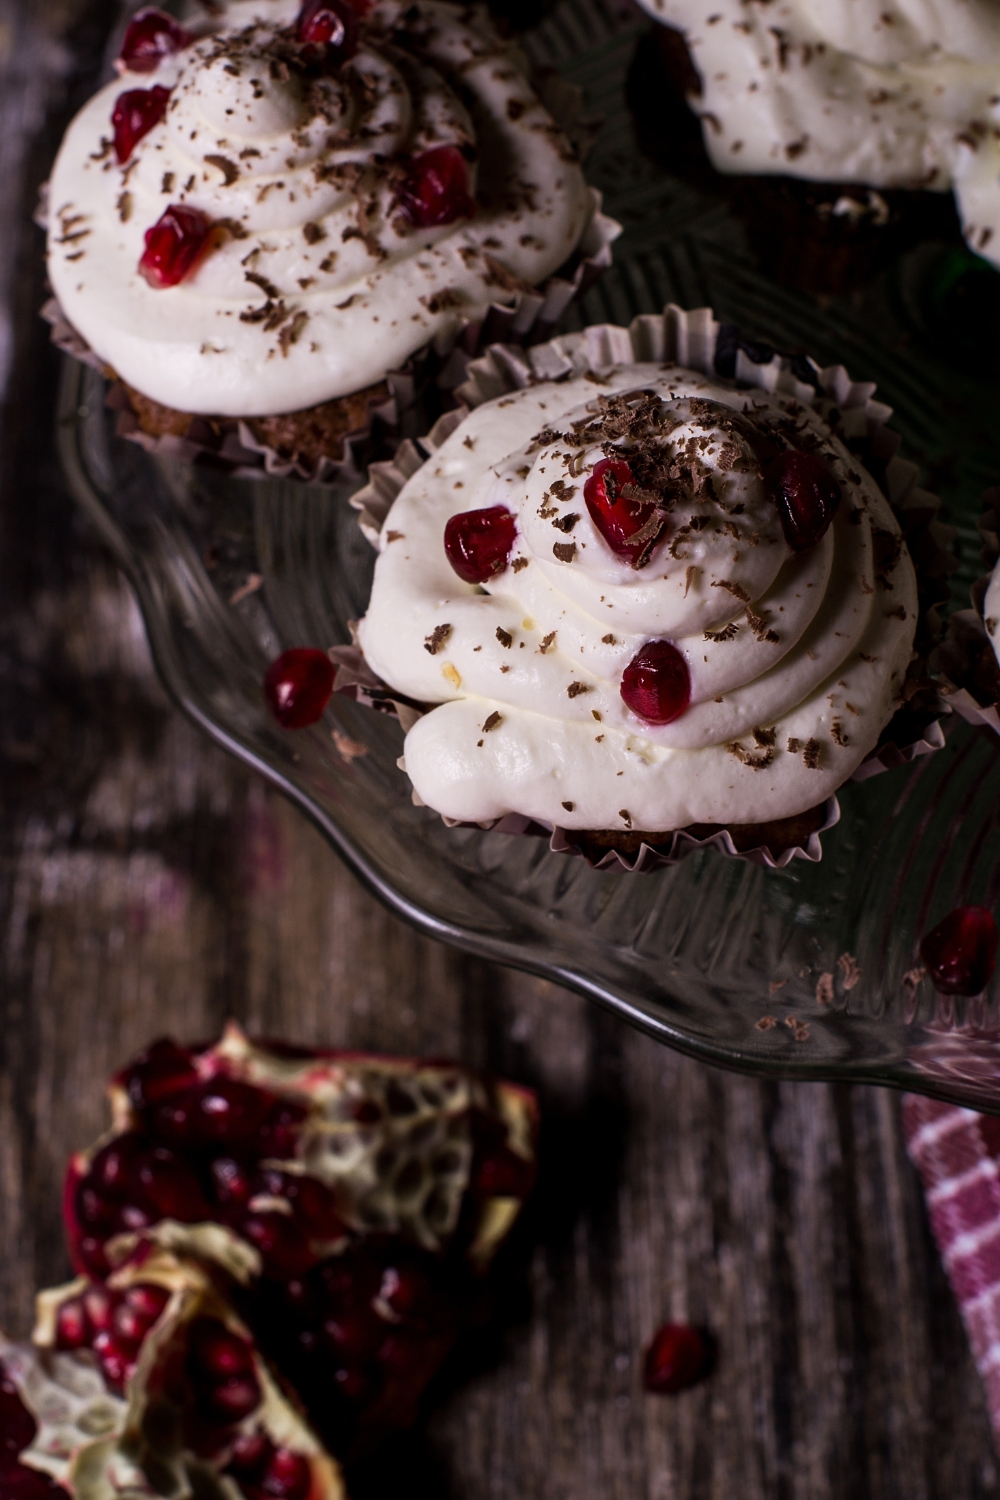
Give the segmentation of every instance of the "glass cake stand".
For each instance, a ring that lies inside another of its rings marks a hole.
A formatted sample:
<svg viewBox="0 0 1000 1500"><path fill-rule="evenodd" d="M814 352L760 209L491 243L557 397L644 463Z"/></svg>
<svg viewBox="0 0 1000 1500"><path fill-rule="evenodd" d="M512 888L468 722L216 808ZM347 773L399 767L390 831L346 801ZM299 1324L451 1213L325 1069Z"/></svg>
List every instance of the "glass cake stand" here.
<svg viewBox="0 0 1000 1500"><path fill-rule="evenodd" d="M647 876L595 872L579 860L550 854L546 840L445 827L433 812L412 805L408 781L396 767L403 735L397 722L335 695L322 722L308 731L283 732L267 712L260 685L268 662L287 646L346 643L349 621L365 611L374 559L343 489L231 477L208 469L165 463L115 436L100 374L67 358L60 393L59 444L71 487L137 590L158 671L173 698L213 739L279 786L310 817L361 879L396 913L433 936L491 959L535 972L595 999L668 1044L712 1063L783 1077L891 1084L1000 1113L1000 982L974 1001L945 1001L913 976L921 937L956 905L972 901L994 908L1000 896L1000 739L953 723L943 752L841 791L841 822L823 836L823 862L767 871L705 851ZM754 270L738 227L720 204L683 186L637 155L623 101L623 77L645 23L632 11L590 0L565 0L525 43L530 54L585 86L606 120L587 170L626 229L613 267L566 324L628 320L666 304L707 305L748 334L876 381L909 456L945 501L945 518L957 527L962 567L955 579L955 604L962 605L979 567L974 525L982 487L1000 478L997 371L969 370L937 353L919 312L930 245L906 257L861 298L826 303L779 289ZM232 603L254 576L260 584Z"/></svg>

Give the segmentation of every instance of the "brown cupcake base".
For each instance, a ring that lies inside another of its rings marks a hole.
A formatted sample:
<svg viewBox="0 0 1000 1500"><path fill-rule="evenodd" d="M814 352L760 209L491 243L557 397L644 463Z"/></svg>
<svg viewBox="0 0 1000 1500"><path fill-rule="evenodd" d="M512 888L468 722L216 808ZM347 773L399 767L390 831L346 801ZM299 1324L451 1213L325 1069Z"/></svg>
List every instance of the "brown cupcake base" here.
<svg viewBox="0 0 1000 1500"><path fill-rule="evenodd" d="M811 835L823 827L829 815L826 802L797 815L758 824L692 824L678 830L659 831L563 830L567 843L577 848L592 862L598 862L609 850L634 855L645 845L658 854L670 849L679 833L701 844L721 834L728 833L738 853L766 848L775 860L787 849L806 845Z"/></svg>

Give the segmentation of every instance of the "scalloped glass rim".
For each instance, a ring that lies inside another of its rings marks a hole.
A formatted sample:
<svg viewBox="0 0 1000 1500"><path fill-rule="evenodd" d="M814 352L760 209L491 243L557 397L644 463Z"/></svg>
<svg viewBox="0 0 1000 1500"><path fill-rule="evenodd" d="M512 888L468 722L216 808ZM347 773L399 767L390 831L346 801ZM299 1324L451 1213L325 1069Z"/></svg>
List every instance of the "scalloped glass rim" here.
<svg viewBox="0 0 1000 1500"><path fill-rule="evenodd" d="M398 723L335 695L322 723L307 731L285 732L269 718L260 685L267 662L287 646L346 642L348 621L363 609L374 558L343 491L288 481L243 479L156 459L114 436L100 374L66 357L59 396L59 449L71 488L135 587L160 677L179 707L220 745L270 780L306 813L367 887L398 915L439 940L575 989L666 1043L708 1062L776 1077L890 1084L1000 1113L1000 1030L997 981L976 1001L943 1001L926 982L909 984L921 935L962 900L994 907L1000 894L1000 837L993 814L1000 801L1000 743L987 732L956 725L940 754L841 790L842 822L824 836L824 860L816 867L797 860L784 871L765 870L706 851L649 875L594 872L578 860L550 854L545 840L445 828L434 813L413 807L407 781L396 765L403 738ZM235 605L227 601L252 573L261 584Z"/></svg>

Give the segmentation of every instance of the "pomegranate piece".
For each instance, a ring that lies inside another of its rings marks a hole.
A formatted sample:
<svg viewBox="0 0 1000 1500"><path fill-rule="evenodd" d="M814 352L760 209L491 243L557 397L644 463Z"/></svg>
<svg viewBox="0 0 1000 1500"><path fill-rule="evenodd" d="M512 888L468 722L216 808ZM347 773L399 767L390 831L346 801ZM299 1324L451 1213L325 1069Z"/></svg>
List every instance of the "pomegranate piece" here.
<svg viewBox="0 0 1000 1500"><path fill-rule="evenodd" d="M805 551L816 545L824 535L832 521L840 501L840 487L825 463L815 455L795 450L789 450L779 455L763 471L764 489L777 506L782 527L788 545L795 552Z"/></svg>
<svg viewBox="0 0 1000 1500"><path fill-rule="evenodd" d="M656 520L656 500L626 496L623 491L635 482L631 467L626 460L605 459L599 461L584 486L584 498L589 513L597 529L615 554L629 559L634 569L644 566L666 529L666 519Z"/></svg>
<svg viewBox="0 0 1000 1500"><path fill-rule="evenodd" d="M137 12L127 29L118 62L121 68L137 73L148 73L156 70L164 59L182 50L191 44L194 38L169 15L154 7L147 7Z"/></svg>
<svg viewBox="0 0 1000 1500"><path fill-rule="evenodd" d="M995 969L998 938L997 927L991 912L982 906L971 905L957 908L948 914L923 940L919 951L937 990L944 994L977 995L986 987Z"/></svg>
<svg viewBox="0 0 1000 1500"><path fill-rule="evenodd" d="M336 672L327 654L317 648L294 648L284 652L270 664L264 679L264 691L269 708L279 724L288 729L298 729L310 726L320 720L332 695Z"/></svg>
<svg viewBox="0 0 1000 1500"><path fill-rule="evenodd" d="M209 248L214 225L200 210L181 204L169 205L155 225L145 232L145 248L138 265L139 272L152 288L167 289L179 284L192 274Z"/></svg>
<svg viewBox="0 0 1000 1500"><path fill-rule="evenodd" d="M483 584L507 568L517 533L514 516L505 506L498 506L460 513L450 518L445 527L444 546L450 565L462 580L471 584Z"/></svg>
<svg viewBox="0 0 1000 1500"><path fill-rule="evenodd" d="M169 1037L157 1040L122 1073L121 1079L133 1108L140 1110L185 1086L196 1082L198 1077L192 1061L193 1054L187 1049L180 1048Z"/></svg>
<svg viewBox="0 0 1000 1500"><path fill-rule="evenodd" d="M357 51L359 35L359 20L357 11L345 0L307 0L295 22L297 41L310 48L321 49L324 64L336 67L353 56Z"/></svg>
<svg viewBox="0 0 1000 1500"><path fill-rule="evenodd" d="M708 1373L712 1362L712 1350L709 1341L700 1330L684 1324L665 1324L657 1331L645 1353L643 1379L644 1388L650 1393L663 1394L675 1394L694 1385Z"/></svg>
<svg viewBox="0 0 1000 1500"><path fill-rule="evenodd" d="M397 190L397 200L403 213L415 227L422 228L443 226L474 215L476 204L469 192L467 164L461 152L456 146L444 145L427 150L411 160L407 174Z"/></svg>
<svg viewBox="0 0 1000 1500"><path fill-rule="evenodd" d="M157 85L150 89L137 89L124 92L116 101L112 116L114 146L118 164L124 164L131 156L136 144L163 119L170 97L170 90Z"/></svg>
<svg viewBox="0 0 1000 1500"><path fill-rule="evenodd" d="M676 646L665 640L654 640L643 646L624 670L621 687L621 697L628 708L647 723L665 725L679 718L689 708L691 696L690 675L686 660Z"/></svg>

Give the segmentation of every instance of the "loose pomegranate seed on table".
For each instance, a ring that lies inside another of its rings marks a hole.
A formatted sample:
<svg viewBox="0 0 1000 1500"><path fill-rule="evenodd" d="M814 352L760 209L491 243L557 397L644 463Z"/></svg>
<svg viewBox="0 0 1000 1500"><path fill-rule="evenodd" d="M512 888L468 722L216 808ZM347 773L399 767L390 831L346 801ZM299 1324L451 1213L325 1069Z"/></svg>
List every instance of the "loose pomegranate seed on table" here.
<svg viewBox="0 0 1000 1500"><path fill-rule="evenodd" d="M308 727L321 719L332 694L336 675L335 669L326 653L315 648L294 648L284 652L270 665L264 679L265 696L272 714L283 728L296 729Z"/></svg>
<svg viewBox="0 0 1000 1500"><path fill-rule="evenodd" d="M800 552L815 546L822 538L832 521L840 502L840 487L825 463L817 455L789 449L766 466L763 476L766 491L776 504L786 541L793 551Z"/></svg>
<svg viewBox="0 0 1000 1500"><path fill-rule="evenodd" d="M118 62L122 68L135 73L145 73L155 71L166 57L173 55L190 45L194 38L170 16L158 8L148 7L137 12L127 28Z"/></svg>
<svg viewBox="0 0 1000 1500"><path fill-rule="evenodd" d="M462 580L471 584L483 584L506 569L518 533L514 517L506 507L498 505L480 510L463 512L451 517L445 527L444 546L450 565Z"/></svg>
<svg viewBox="0 0 1000 1500"><path fill-rule="evenodd" d="M406 176L397 191L398 202L403 213L415 227L423 228L443 226L474 215L476 206L469 189L467 164L460 150L456 146L446 145L432 148L412 159Z"/></svg>
<svg viewBox="0 0 1000 1500"><path fill-rule="evenodd" d="M920 946L921 957L937 989L944 994L973 996L983 992L995 969L998 940L998 930L991 912L982 906L970 905L956 908L925 936Z"/></svg>
<svg viewBox="0 0 1000 1500"><path fill-rule="evenodd" d="M634 483L633 473L628 461L605 458L599 461L584 486L584 499L593 522L608 545L616 555L629 558L635 567L648 557L652 549L662 537L666 527L665 519L652 534L635 541L636 534L648 525L656 510L655 500L626 497L622 492L625 487Z"/></svg>
<svg viewBox="0 0 1000 1500"><path fill-rule="evenodd" d="M128 90L117 97L112 115L112 122L115 154L120 165L129 160L136 144L163 119L170 97L171 91L156 84L153 88Z"/></svg>
<svg viewBox="0 0 1000 1500"><path fill-rule="evenodd" d="M156 224L145 232L145 249L140 259L138 269L149 285L156 289L169 289L179 284L194 272L210 244L213 228L211 220L198 210L183 204L175 204L168 207Z"/></svg>
<svg viewBox="0 0 1000 1500"><path fill-rule="evenodd" d="M651 724L666 725L680 717L690 705L691 691L689 670L684 656L670 641L654 640L643 646L624 670L620 692L625 705L640 718Z"/></svg>
<svg viewBox="0 0 1000 1500"><path fill-rule="evenodd" d="M708 1373L712 1360L712 1350L709 1341L700 1330L685 1324L664 1324L655 1334L645 1353L643 1372L644 1387L648 1392L658 1394L675 1394L691 1387Z"/></svg>

